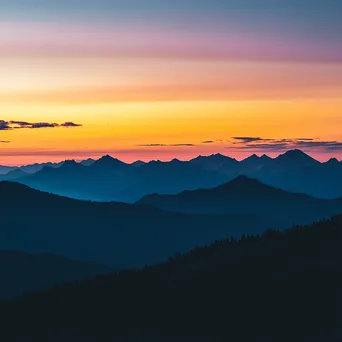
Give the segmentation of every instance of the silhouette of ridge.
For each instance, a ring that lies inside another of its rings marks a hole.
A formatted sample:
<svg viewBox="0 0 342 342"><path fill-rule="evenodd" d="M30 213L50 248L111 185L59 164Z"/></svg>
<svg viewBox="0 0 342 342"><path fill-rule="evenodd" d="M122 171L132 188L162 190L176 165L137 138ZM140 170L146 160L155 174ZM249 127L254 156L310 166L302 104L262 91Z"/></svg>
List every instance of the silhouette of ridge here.
<svg viewBox="0 0 342 342"><path fill-rule="evenodd" d="M114 158L111 156L107 154L99 159L93 163L93 166L99 166L97 165L106 166L118 166L127 165L127 164L116 158Z"/></svg>
<svg viewBox="0 0 342 342"><path fill-rule="evenodd" d="M118 269L124 267L141 266L165 260L170 256L180 251L184 251L198 245L210 243L228 234L237 235L244 231L263 231L271 226L269 220L247 212L242 214L238 213L214 216L210 215L195 215L169 212L151 206L112 202L103 203L77 200L51 194L32 189L22 184L11 182L0 182L0 205L4 213L1 224L0 235L0 249L19 250L31 253L49 253L63 255L73 259L93 261L102 263Z"/></svg>
<svg viewBox="0 0 342 342"><path fill-rule="evenodd" d="M329 220L316 223L311 226L300 226L282 232L271 230L260 236L243 235L240 239L227 237L209 246L194 249L187 253L170 258L168 262L139 270L131 270L64 285L51 290L24 296L12 302L0 303L0 319L2 323L0 337L1 341L48 341L47 336L57 336L59 341L87 341L90 335L96 342L115 341L160 341L161 337L170 342L183 341L256 341L303 342L340 341L340 313L342 309L341 271L342 215Z"/></svg>
<svg viewBox="0 0 342 342"><path fill-rule="evenodd" d="M310 156L302 151L298 149L294 149L294 150L287 151L287 152L278 156L275 160L280 161L284 161L293 163L297 163L301 162L313 164L320 164L320 162Z"/></svg>
<svg viewBox="0 0 342 342"><path fill-rule="evenodd" d="M46 163L41 173L39 171L28 176L24 174L12 174L0 176L0 180L14 180L38 189L78 199L102 201L124 201L132 203L146 195L153 193L168 194L174 194L186 190L215 187L234 179L239 175L243 174L276 188L291 192L305 193L311 196L322 198L336 198L342 196L342 164L335 159L325 163L321 163L298 149L289 151L273 159L264 154L260 157L255 154L241 161L226 156L219 153L208 156L199 156L189 161L181 161L176 158L167 162L157 160L146 163L139 162L128 164L110 156L106 155L101 158L85 168L82 162L69 168ZM32 168L38 170L40 165ZM62 166L70 164L66 161ZM51 165L51 169L46 168Z"/></svg>
<svg viewBox="0 0 342 342"><path fill-rule="evenodd" d="M0 300L2 300L21 295L25 292L32 291L36 291L46 289L62 283L69 282L81 279L87 276L93 276L97 274L111 272L111 269L103 265L95 263L79 261L60 256L49 254L30 254L19 251L7 250L0 250L0 267L1 271L0 278Z"/></svg>
<svg viewBox="0 0 342 342"><path fill-rule="evenodd" d="M190 191L184 191L175 195L159 195L157 194L145 196L136 203L150 205L169 211L196 214L226 214L247 212L269 218L276 222L278 227L290 226L294 223L310 223L317 219L322 219L332 215L342 213L342 203L341 199L331 200L317 199L301 193L291 193L265 184L256 179L254 179L241 175L231 181L214 188L202 189Z"/></svg>

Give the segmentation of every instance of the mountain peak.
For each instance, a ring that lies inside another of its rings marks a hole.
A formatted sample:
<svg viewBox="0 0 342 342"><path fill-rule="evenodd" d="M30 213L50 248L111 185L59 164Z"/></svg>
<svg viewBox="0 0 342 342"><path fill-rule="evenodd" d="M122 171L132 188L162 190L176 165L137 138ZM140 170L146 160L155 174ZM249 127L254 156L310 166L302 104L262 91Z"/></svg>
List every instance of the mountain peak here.
<svg viewBox="0 0 342 342"><path fill-rule="evenodd" d="M275 159L279 161L280 160L288 161L293 163L304 162L308 162L312 164L316 164L319 163L319 162L304 152L298 149L293 149L295 150L290 150L283 154L280 155Z"/></svg>
<svg viewBox="0 0 342 342"><path fill-rule="evenodd" d="M271 160L272 158L265 154L263 154L260 158L264 160Z"/></svg>
<svg viewBox="0 0 342 342"><path fill-rule="evenodd" d="M210 157L216 160L222 160L220 161L231 160L235 160L235 159L224 155L220 153L216 153L218 154L212 154Z"/></svg>
<svg viewBox="0 0 342 342"><path fill-rule="evenodd" d="M181 163L181 161L179 159L175 158L170 161L173 163Z"/></svg>
<svg viewBox="0 0 342 342"><path fill-rule="evenodd" d="M191 160L189 162L209 163L215 162L213 163L224 163L229 161L233 162L237 162L237 160L233 158L226 156L220 153L216 153L218 154L213 154L208 156L204 156L200 155L197 157Z"/></svg>
<svg viewBox="0 0 342 342"><path fill-rule="evenodd" d="M72 167L76 165L78 165L78 163L74 160L65 160L63 164L63 167Z"/></svg>
<svg viewBox="0 0 342 342"><path fill-rule="evenodd" d="M234 183L239 184L256 183L262 183L257 180L244 175L240 175L238 176L228 183L226 184L232 184Z"/></svg>
<svg viewBox="0 0 342 342"><path fill-rule="evenodd" d="M254 154L253 154L248 157L243 160L245 161L250 161L259 160L260 158L258 155Z"/></svg>
<svg viewBox="0 0 342 342"><path fill-rule="evenodd" d="M304 157L307 158L307 157L311 158L311 157L301 150L297 149L292 149L294 150L290 150L281 155L282 156L300 157Z"/></svg>
<svg viewBox="0 0 342 342"><path fill-rule="evenodd" d="M85 166L89 166L92 165L95 161L95 160L91 158L87 158L89 159L83 160L79 163L83 165Z"/></svg>
<svg viewBox="0 0 342 342"><path fill-rule="evenodd" d="M217 187L217 189L225 190L234 190L238 191L242 190L244 191L248 189L250 190L255 188L256 186L259 187L266 187L268 186L262 183L258 180L244 175L240 175L228 182Z"/></svg>
<svg viewBox="0 0 342 342"><path fill-rule="evenodd" d="M341 163L335 158L330 158L326 163L326 164L333 165L338 165Z"/></svg>
<svg viewBox="0 0 342 342"><path fill-rule="evenodd" d="M131 163L131 165L138 167L143 165L146 164L145 162L140 160L136 160L135 162Z"/></svg>
<svg viewBox="0 0 342 342"><path fill-rule="evenodd" d="M126 164L118 159L114 158L108 154L106 154L92 164L95 165L101 165L110 166L119 165L123 165Z"/></svg>

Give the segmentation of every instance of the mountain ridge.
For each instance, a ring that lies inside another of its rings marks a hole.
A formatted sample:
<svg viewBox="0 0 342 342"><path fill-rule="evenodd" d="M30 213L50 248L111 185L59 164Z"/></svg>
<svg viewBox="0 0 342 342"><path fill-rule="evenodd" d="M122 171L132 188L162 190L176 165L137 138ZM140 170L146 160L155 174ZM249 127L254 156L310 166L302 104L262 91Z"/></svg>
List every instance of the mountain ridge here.
<svg viewBox="0 0 342 342"><path fill-rule="evenodd" d="M80 341L99 342L111 340L120 341L200 341L204 342L217 341L289 341L334 342L340 340L340 323L342 304L341 279L341 265L342 216L337 216L329 220L316 223L310 226L298 226L282 232L268 231L261 236L244 236L240 239L227 238L205 247L198 248L172 258L168 262L137 270L126 270L116 274L100 276L71 284L67 284L48 291L27 294L21 298L0 304L0 319L3 324L0 334L0 338L5 341Z"/></svg>
<svg viewBox="0 0 342 342"><path fill-rule="evenodd" d="M168 211L196 214L202 213L211 214L220 214L239 213L246 212L260 215L264 217L269 217L276 221L277 217L280 228L295 223L310 223L312 220L325 218L332 215L342 213L342 199L338 198L334 200L330 200L318 199L302 193L292 193L266 185L256 179L253 179L246 176L239 176L229 182L214 188L206 189L199 189L191 191L184 191L175 195L160 195L156 194L143 197L137 204L145 204L154 206Z"/></svg>
<svg viewBox="0 0 342 342"><path fill-rule="evenodd" d="M317 161L300 150L291 150L275 158L271 158L265 155L259 156L253 155L241 161L219 154L214 154L206 157L200 156L189 161L181 161L177 159L166 162L156 160L145 163L140 162L129 164L107 155L85 166L81 163L74 162L74 167L67 171L67 161L53 168L47 165L41 170L33 174L25 175L18 175L14 177L19 182L41 190L78 199L101 201L121 201L133 203L142 197L151 193L170 194L175 194L184 190L192 190L203 188L214 187L232 180L238 176L243 175L257 179L265 184L291 192L305 193L313 197L331 199L342 196L342 163L334 159L324 163ZM12 180L15 173L0 177L1 180Z"/></svg>
<svg viewBox="0 0 342 342"><path fill-rule="evenodd" d="M0 249L20 250L29 253L50 253L65 256L69 258L103 263L108 266L118 269L125 267L139 267L164 260L170 256L189 249L197 245L204 245L229 235L239 236L243 232L261 232L274 225L270 220L249 213L225 215L191 215L179 213L171 213L151 206L112 202L97 202L77 200L32 189L27 186L13 182L0 182L0 205L6 214L2 219L0 234Z"/></svg>

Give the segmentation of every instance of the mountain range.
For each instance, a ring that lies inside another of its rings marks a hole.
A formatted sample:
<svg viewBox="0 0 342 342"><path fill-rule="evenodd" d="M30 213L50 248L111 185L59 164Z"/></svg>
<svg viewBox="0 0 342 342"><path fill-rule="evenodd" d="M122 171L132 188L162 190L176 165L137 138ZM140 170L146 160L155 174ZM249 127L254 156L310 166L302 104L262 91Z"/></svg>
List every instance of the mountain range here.
<svg viewBox="0 0 342 342"><path fill-rule="evenodd" d="M37 254L42 253L50 253L74 259L99 262L116 269L127 267L139 267L165 260L169 257L180 252L184 252L194 247L208 244L227 236L239 236L243 233L259 233L275 225L269 219L248 213L223 215L196 215L168 212L151 206L135 205L124 203L104 203L76 200L38 191L14 182L0 182L0 203L3 213L0 230L0 250L14 250Z"/></svg>
<svg viewBox="0 0 342 342"><path fill-rule="evenodd" d="M211 190L199 190L168 197L157 195L143 199L137 204L110 202L105 203L76 200L38 191L18 183L10 182L0 182L0 204L4 213L0 230L0 249L18 250L33 253L51 253L65 256L74 259L100 262L117 269L125 267L138 267L162 261L177 253L186 251L196 246L206 245L227 236L239 236L243 233L248 234L258 234L270 228L285 228L297 223L308 223L342 213L342 203L340 199L332 200L316 199L305 195L288 193L265 185L256 180L241 176L228 183ZM64 164L63 169L67 167L74 168L74 162ZM86 168L80 164L76 168ZM126 167L118 163L118 167Z"/></svg>
<svg viewBox="0 0 342 342"><path fill-rule="evenodd" d="M200 156L189 161L180 161L176 159L169 162L153 161L147 163L139 161L129 164L123 162L108 155L104 156L98 160L88 159L78 163L72 160L66 161L56 164L49 163L23 167L12 170L6 174L0 176L0 180L16 181L34 188L64 196L79 199L102 201L116 201L133 203L145 196L153 193L166 194L176 194L182 191L216 187L242 175L257 179L271 186L292 192L303 193L320 198L337 198L342 196L342 163L333 158L326 162L322 163L299 150L291 150L273 159L265 155L261 156L253 155L241 161L219 154L208 156Z"/></svg>
<svg viewBox="0 0 342 342"><path fill-rule="evenodd" d="M262 217L267 217L277 223L277 227L289 226L292 224L307 223L317 219L328 218L334 214L338 214L342 212L342 198L329 200L323 199L318 199L305 194L293 193L288 192L266 185L255 179L251 179L245 176L239 176L231 181L215 188L207 189L201 189L190 191L185 191L176 195L163 195L155 194L146 196L137 202L139 204L151 205L162 209L171 211L195 214L241 214L246 213L258 215Z"/></svg>
<svg viewBox="0 0 342 342"><path fill-rule="evenodd" d="M203 186L208 187L216 186L226 181L227 177L214 171L202 169L188 162L183 162L176 160L169 162L154 161L144 164L127 164L108 155L99 159L89 166L85 166L74 161L65 161L61 167L57 168L45 167L40 171L32 175L14 179L21 183L40 190L49 192L78 199L84 199L100 201L115 201L134 202L147 194L155 192L164 193L171 193L175 194L185 189L196 189Z"/></svg>

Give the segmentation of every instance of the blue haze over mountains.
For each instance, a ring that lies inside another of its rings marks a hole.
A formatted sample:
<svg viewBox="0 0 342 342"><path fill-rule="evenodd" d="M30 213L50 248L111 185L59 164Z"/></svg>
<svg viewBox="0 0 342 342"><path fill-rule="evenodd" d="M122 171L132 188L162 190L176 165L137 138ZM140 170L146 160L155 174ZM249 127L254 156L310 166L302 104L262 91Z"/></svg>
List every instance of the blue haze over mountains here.
<svg viewBox="0 0 342 342"><path fill-rule="evenodd" d="M10 181L0 182L0 205L5 213L0 231L0 250L16 250L28 253L52 253L74 259L100 262L114 269L144 266L165 260L171 256L198 246L206 245L228 236L239 237L243 234L259 234L270 228L284 229L296 224L306 224L342 213L342 198L331 199L317 198L301 193L293 193L270 186L250 177L238 175L238 168L256 175L264 168L279 173L286 181L286 174L290 180L303 178L303 171L308 170L316 175L328 174L333 169L337 176L341 164L334 161L320 163L299 151L291 151L275 159L253 156L241 162L221 155L197 158L188 162L182 162L175 159L170 162L153 161L148 163L127 164L109 156L105 156L96 161L87 161L88 166L69 160L58 166L45 166L36 173ZM19 168L9 173L22 172ZM123 203L128 199L136 203ZM123 201L109 201L116 198ZM105 198L108 202L99 202ZM74 197L74 199L59 195Z"/></svg>
<svg viewBox="0 0 342 342"><path fill-rule="evenodd" d="M333 158L323 164L299 150L292 150L274 159L264 155L260 157L253 155L242 161L218 154L205 157L201 156L189 161L180 161L176 159L169 162L153 161L146 163L140 161L130 164L125 163L108 155L96 160L90 159L77 163L71 160L56 164L51 163L26 166L13 170L0 176L0 180L13 180L37 189L73 198L100 201L116 201L134 203L144 196L155 193L164 194L176 194L182 191L216 187L233 179L240 175L251 177L271 186L292 192L304 193L319 198L336 198L342 196L342 163Z"/></svg>
<svg viewBox="0 0 342 342"><path fill-rule="evenodd" d="M286 325L287 340L302 341L309 331L324 327L324 336L336 335L333 308L342 306L336 299L342 279L336 270L341 270L342 184L341 163L334 158L322 164L299 150L292 150L274 159L264 156L253 155L241 162L219 154L206 157L201 156L186 162L175 159L169 162L154 161L147 163L140 161L128 164L107 155L98 160L90 159L79 162L69 160L59 163L36 164L14 168L0 167L0 204L2 211L0 230L0 320L7 329L0 329L0 340L29 341L84 341L93 336L89 341L108 341L107 336L117 337L128 331L133 337L124 341L148 340L171 329L176 334L198 333L230 338L243 335L245 340L264 341L265 333L279 337ZM264 316L271 324L264 330ZM263 315L259 314L259 308L267 306ZM228 322L234 322L230 328L222 330Z"/></svg>

